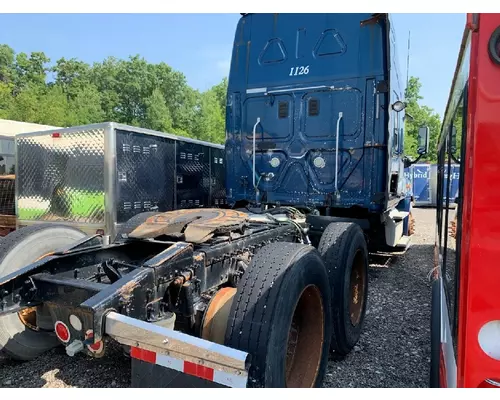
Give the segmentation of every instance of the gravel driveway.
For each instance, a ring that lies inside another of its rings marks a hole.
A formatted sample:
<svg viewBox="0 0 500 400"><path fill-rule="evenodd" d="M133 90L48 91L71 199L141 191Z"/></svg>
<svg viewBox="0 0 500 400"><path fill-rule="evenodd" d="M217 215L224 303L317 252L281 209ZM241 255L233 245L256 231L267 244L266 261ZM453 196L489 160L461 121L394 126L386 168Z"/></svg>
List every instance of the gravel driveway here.
<svg viewBox="0 0 500 400"><path fill-rule="evenodd" d="M325 387L428 387L430 343L430 286L427 278L432 262L432 250L435 227L435 211L431 209L416 209L414 213L416 220L416 232L412 246L405 255L394 258L389 265L384 265L384 259L374 259L370 272L368 305L364 331L356 349L343 360L331 361L324 382ZM58 348L31 362L19 363L0 357L0 387L130 387L130 363L123 355L119 347L110 349L105 359L90 359L84 356L68 357L63 349Z"/></svg>
<svg viewBox="0 0 500 400"><path fill-rule="evenodd" d="M405 255L394 258L387 267L375 262L371 264L367 312L364 331L359 342L354 351L343 360L330 362L324 386L329 387L399 387L403 388L428 387L429 381L430 345L430 306L431 294L429 281L427 277L432 264L435 223L435 209L415 209L413 213L416 220L416 233L412 240L412 246Z"/></svg>

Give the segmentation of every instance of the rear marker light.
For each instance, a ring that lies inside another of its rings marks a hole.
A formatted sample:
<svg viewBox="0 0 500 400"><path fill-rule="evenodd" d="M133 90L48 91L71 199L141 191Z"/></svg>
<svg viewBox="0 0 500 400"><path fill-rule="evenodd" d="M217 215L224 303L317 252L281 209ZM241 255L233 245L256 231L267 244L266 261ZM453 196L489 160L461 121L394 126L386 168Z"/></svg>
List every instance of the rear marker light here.
<svg viewBox="0 0 500 400"><path fill-rule="evenodd" d="M53 133L52 136L52 138L60 138L60 133Z"/></svg>
<svg viewBox="0 0 500 400"><path fill-rule="evenodd" d="M102 353L104 349L104 344L102 340L101 340L91 344L87 345L87 349L92 353L96 355L98 355ZM86 341L93 339L93 331L89 329L86 333L85 338Z"/></svg>
<svg viewBox="0 0 500 400"><path fill-rule="evenodd" d="M75 315L70 315L69 320L70 323L73 328L77 331L81 331L82 329L82 323L80 319Z"/></svg>
<svg viewBox="0 0 500 400"><path fill-rule="evenodd" d="M63 322L59 321L58 320L55 324L55 332L57 336L61 341L65 343L69 342L70 338L70 333L68 327Z"/></svg>

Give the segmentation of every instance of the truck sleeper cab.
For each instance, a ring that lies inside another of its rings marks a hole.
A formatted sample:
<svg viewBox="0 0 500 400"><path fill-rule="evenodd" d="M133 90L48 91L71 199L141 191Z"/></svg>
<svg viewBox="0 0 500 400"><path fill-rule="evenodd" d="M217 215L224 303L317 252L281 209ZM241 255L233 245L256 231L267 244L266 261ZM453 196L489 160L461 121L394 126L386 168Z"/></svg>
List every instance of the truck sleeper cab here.
<svg viewBox="0 0 500 400"><path fill-rule="evenodd" d="M226 152L228 203L236 206L250 204L269 206L290 205L306 210L308 214L352 218L358 221L373 238L383 235L387 246L407 245L402 228L409 215L409 196L405 196L403 153L403 133L404 105L395 49L395 39L387 14L247 14L241 18L236 31L228 87L226 123Z"/></svg>

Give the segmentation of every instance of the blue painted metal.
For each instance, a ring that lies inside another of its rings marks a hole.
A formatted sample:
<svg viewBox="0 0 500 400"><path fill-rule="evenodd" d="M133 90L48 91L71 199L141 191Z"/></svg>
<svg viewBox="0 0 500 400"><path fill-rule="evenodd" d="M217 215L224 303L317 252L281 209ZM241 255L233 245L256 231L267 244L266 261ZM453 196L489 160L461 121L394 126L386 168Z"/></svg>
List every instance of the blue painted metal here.
<svg viewBox="0 0 500 400"><path fill-rule="evenodd" d="M444 174L443 197L443 202L446 203L447 195L447 185L450 185L450 204L455 202L455 200L458 196L459 184L460 169L460 165L454 163L451 167L451 181L448 180L448 170L445 164Z"/></svg>
<svg viewBox="0 0 500 400"><path fill-rule="evenodd" d="M428 206L432 205L431 188L431 164L415 164L412 166L413 172L413 191L415 203L416 206Z"/></svg>
<svg viewBox="0 0 500 400"><path fill-rule="evenodd" d="M411 211L411 200L413 196L413 166L409 166L411 167L404 168L404 177L405 187L404 189L405 199L398 208L402 211ZM404 219L403 228L404 235L408 235L409 231L409 217Z"/></svg>
<svg viewBox="0 0 500 400"><path fill-rule="evenodd" d="M404 192L406 197L410 197L413 196L413 166L409 166L411 167L404 168L404 175L405 185Z"/></svg>
<svg viewBox="0 0 500 400"><path fill-rule="evenodd" d="M227 196L230 206L239 201L319 207L328 206L342 208L358 206L376 214L386 210L391 199L404 199L405 186L402 163L404 111L397 113L389 107L397 100L403 100L403 91L398 70L395 39L388 14L382 14L377 19L372 13L358 14L247 14L240 19L236 30L229 78L226 115ZM253 184L253 132L255 128L255 179L257 194ZM398 174L397 187L389 194L391 174ZM339 132L338 155L338 175L336 171L337 128Z"/></svg>

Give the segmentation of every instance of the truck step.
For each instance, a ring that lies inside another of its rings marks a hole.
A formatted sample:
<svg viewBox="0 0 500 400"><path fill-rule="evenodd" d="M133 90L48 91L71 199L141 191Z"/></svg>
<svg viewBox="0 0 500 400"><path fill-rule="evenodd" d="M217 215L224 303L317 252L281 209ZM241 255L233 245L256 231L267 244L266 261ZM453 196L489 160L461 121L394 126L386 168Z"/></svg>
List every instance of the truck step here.
<svg viewBox="0 0 500 400"><path fill-rule="evenodd" d="M401 248L408 248L411 242L411 237L409 236L402 236L396 245L396 247Z"/></svg>
<svg viewBox="0 0 500 400"><path fill-rule="evenodd" d="M391 210L389 214L389 217L395 221L400 221L409 216L409 212L405 211L393 210Z"/></svg>

